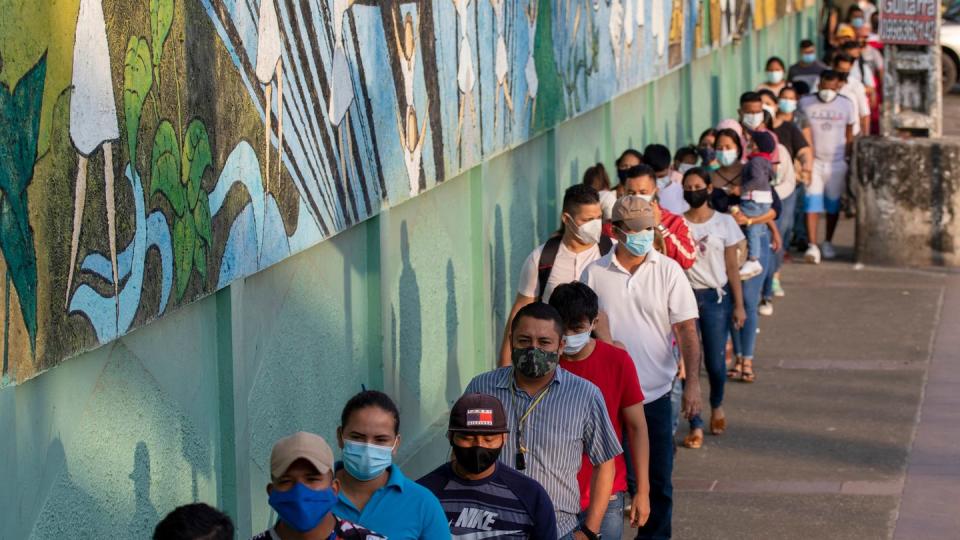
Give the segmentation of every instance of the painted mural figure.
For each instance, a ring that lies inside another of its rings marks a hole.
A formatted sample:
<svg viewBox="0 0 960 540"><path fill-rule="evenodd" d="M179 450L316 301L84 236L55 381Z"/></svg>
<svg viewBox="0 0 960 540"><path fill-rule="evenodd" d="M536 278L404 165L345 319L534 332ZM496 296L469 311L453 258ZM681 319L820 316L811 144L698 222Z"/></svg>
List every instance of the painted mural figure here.
<svg viewBox="0 0 960 540"><path fill-rule="evenodd" d="M524 102L524 108L529 103L531 107L531 118L533 117L539 83L536 68L534 56L535 50L535 41L537 25L537 0L530 0L528 7L525 12L527 22L529 47L528 56L525 68L525 74L527 90Z"/></svg>
<svg viewBox="0 0 960 540"><path fill-rule="evenodd" d="M683 0L673 0L669 34L669 65L671 68L680 64L683 60L684 19L683 12Z"/></svg>
<svg viewBox="0 0 960 540"><path fill-rule="evenodd" d="M504 35L504 21L505 17L504 10L504 0L490 0L495 16L497 32L495 55L495 73L497 84L497 89L495 93L494 110L494 125L496 126L497 120L498 102L501 89L503 89L504 101L509 111L513 113L513 106L507 77L509 68L507 56L507 50Z"/></svg>
<svg viewBox="0 0 960 540"><path fill-rule="evenodd" d="M625 24L624 9L620 0L613 0L610 6L609 26L608 26L616 73L620 75L621 57L621 51L623 35L623 28Z"/></svg>
<svg viewBox="0 0 960 540"><path fill-rule="evenodd" d="M345 151L345 139L349 141L344 132L349 127L349 108L354 99L354 91L350 69L347 61L343 35L343 19L347 11L353 5L355 0L333 0L333 21L334 47L329 101L328 108L328 121L337 128L339 157L342 178L344 183L348 183L347 177L349 168L347 164L349 152Z"/></svg>
<svg viewBox="0 0 960 540"><path fill-rule="evenodd" d="M112 268L114 292L119 313L118 271L116 241L114 177L112 142L119 139L119 127L115 103L106 30L101 0L81 0L77 22L73 61L72 81L73 87L70 105L70 137L78 153L78 165L75 190L71 254L66 292L66 301L68 306L77 258L86 194L88 161L98 148L103 147L105 191L110 260Z"/></svg>
<svg viewBox="0 0 960 540"><path fill-rule="evenodd" d="M258 40L256 64L256 75L261 84L265 85L265 172L266 192L270 193L270 150L272 106L271 97L275 80L277 88L278 140L278 181L282 171L283 125L283 86L281 48L282 42L277 13L274 0L261 0L258 25Z"/></svg>
<svg viewBox="0 0 960 540"><path fill-rule="evenodd" d="M414 28L412 15L408 12L404 18L402 38L398 28L395 13L393 20L395 38L398 51L400 52L400 63L404 86L405 101L409 105L413 105L414 101L414 75L416 60L416 33Z"/></svg>
<svg viewBox="0 0 960 540"><path fill-rule="evenodd" d="M428 122L424 121L418 135L416 111L412 106L408 106L405 119L405 125L398 112L397 118L399 135L404 154L404 160L408 176L411 197L417 195L419 191L419 180L421 168L422 151Z"/></svg>
<svg viewBox="0 0 960 540"><path fill-rule="evenodd" d="M469 103L470 112L475 125L476 122L476 112L472 97L472 91L475 84L475 74L472 51L467 33L468 23L468 6L471 0L452 0L458 15L458 25L460 29L460 39L458 55L458 65L457 78L460 97L457 131L457 146L459 147L462 135L462 130L465 109Z"/></svg>
<svg viewBox="0 0 960 540"><path fill-rule="evenodd" d="M657 56L661 57L666 53L667 36L665 35L664 20L664 0L653 0L651 20L654 35L656 39L656 44Z"/></svg>

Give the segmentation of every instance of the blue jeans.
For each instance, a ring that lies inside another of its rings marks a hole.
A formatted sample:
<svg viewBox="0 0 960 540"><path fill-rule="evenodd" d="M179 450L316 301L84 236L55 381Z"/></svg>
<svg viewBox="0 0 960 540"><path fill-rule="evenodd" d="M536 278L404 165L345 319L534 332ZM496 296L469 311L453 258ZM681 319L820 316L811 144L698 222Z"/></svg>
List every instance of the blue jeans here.
<svg viewBox="0 0 960 540"><path fill-rule="evenodd" d="M805 202L805 186L798 182L794 193L796 197L794 217L793 235L803 244L807 242L808 238L807 234L805 217L806 213Z"/></svg>
<svg viewBox="0 0 960 540"><path fill-rule="evenodd" d="M731 328L734 351L737 355L751 360L754 354L758 324L758 307L760 302L763 285L770 266L769 264L773 256L772 251L769 247L769 234L765 229L761 239L767 247L761 253L759 261L764 268L764 272L742 283L742 291L746 318L744 326L739 330Z"/></svg>
<svg viewBox="0 0 960 540"><path fill-rule="evenodd" d="M624 524L625 492L620 492L613 495L609 502L605 513L602 520L599 532L602 538L622 539ZM586 517L586 512L582 511L579 515L581 525Z"/></svg>
<svg viewBox="0 0 960 540"><path fill-rule="evenodd" d="M704 362L708 375L710 386L710 394L709 401L711 408L715 409L722 405L726 378L725 351L726 339L731 329L731 321L733 306L729 285L724 288L724 294L721 298L715 289L694 289L699 311L698 328L701 339ZM690 420L690 429L704 428L704 422L699 414ZM688 373L688 377L697 375Z"/></svg>
<svg viewBox="0 0 960 540"><path fill-rule="evenodd" d="M746 235L748 243L748 258L752 260L759 260L764 249L769 249L769 238L764 246L763 237L768 228L765 223L746 226ZM768 203L758 203L754 201L745 200L740 203L740 209L743 214L748 217L753 218L762 216L769 211L772 205Z"/></svg>
<svg viewBox="0 0 960 540"><path fill-rule="evenodd" d="M772 283L774 273L779 272L782 267L785 255L793 238L794 230L795 214L799 196L797 189L786 198L781 200L781 212L776 221L776 224L781 236L782 241L780 250L776 251L775 262L773 266L774 271L767 273L764 285L762 297L768 299L773 297Z"/></svg>
<svg viewBox="0 0 960 540"><path fill-rule="evenodd" d="M646 524L640 528L636 537L638 540L653 539L669 539L671 535L672 507L672 478L674 451L674 444L672 430L671 394L667 394L643 406L648 429L650 453L649 471L650 493L650 516ZM629 445L624 441L624 455L627 465L628 490L634 495L637 489L635 473L631 465Z"/></svg>

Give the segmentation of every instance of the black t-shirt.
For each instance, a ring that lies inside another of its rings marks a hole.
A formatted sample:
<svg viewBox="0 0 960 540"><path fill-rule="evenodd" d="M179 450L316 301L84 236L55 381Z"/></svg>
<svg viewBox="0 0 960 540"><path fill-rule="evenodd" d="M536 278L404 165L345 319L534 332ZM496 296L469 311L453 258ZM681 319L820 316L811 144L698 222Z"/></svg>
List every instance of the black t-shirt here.
<svg viewBox="0 0 960 540"><path fill-rule="evenodd" d="M385 536L380 535L354 523L344 520L334 516L336 520L332 538L336 540L386 540ZM251 538L251 540L275 540L279 539L279 535L271 528Z"/></svg>
<svg viewBox="0 0 960 540"><path fill-rule="evenodd" d="M796 159L798 152L804 148L809 146L800 129L794 122L789 121L785 121L773 129L777 136L780 143L784 145L790 154L791 159Z"/></svg>
<svg viewBox="0 0 960 540"><path fill-rule="evenodd" d="M440 501L449 522L452 539L494 537L498 540L556 540L558 532L553 504L543 487L534 480L498 462L494 473L485 479L474 481L464 479L456 475L449 462L416 481L432 492Z"/></svg>

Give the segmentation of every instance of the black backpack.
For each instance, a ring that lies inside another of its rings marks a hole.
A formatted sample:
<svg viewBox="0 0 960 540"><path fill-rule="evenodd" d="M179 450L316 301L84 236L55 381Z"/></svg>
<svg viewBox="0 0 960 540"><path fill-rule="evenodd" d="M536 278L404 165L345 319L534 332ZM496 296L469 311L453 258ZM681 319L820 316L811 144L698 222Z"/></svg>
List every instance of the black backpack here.
<svg viewBox="0 0 960 540"><path fill-rule="evenodd" d="M553 267L561 242L562 237L558 235L550 238L545 244L540 256L538 264L538 295L536 301L542 302L543 293ZM610 252L613 246L611 239L605 235L601 235L598 245L602 257Z"/></svg>

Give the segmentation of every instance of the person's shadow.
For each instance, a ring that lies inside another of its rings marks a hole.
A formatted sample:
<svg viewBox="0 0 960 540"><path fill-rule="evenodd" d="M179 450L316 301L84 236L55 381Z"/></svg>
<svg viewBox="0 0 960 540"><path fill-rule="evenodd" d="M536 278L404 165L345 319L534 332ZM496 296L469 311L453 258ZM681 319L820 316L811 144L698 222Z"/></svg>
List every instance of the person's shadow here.
<svg viewBox="0 0 960 540"><path fill-rule="evenodd" d="M144 441L139 441L136 446L134 456L133 470L128 477L133 481L135 501L134 511L125 538L140 538L147 531L152 531L159 520L157 511L150 499L151 469L149 451Z"/></svg>
<svg viewBox="0 0 960 540"><path fill-rule="evenodd" d="M415 270L413 269L410 257L410 246L407 221L401 223L401 250L402 266L399 282L399 354L395 361L399 368L400 398L404 416L404 423L416 429L420 426L421 376L422 332L422 318L420 292Z"/></svg>

